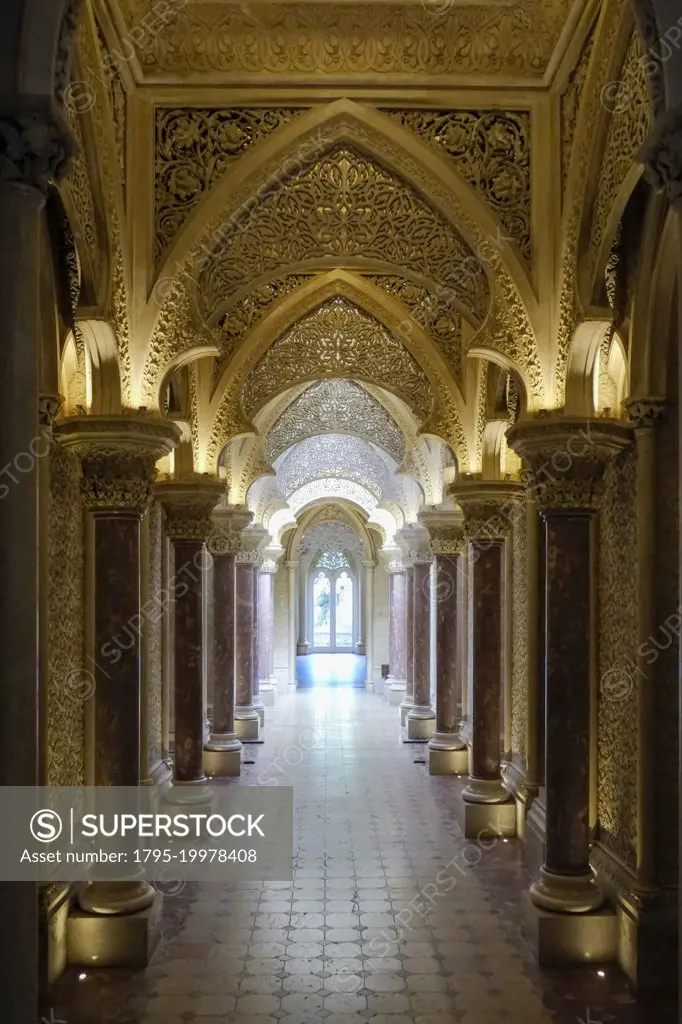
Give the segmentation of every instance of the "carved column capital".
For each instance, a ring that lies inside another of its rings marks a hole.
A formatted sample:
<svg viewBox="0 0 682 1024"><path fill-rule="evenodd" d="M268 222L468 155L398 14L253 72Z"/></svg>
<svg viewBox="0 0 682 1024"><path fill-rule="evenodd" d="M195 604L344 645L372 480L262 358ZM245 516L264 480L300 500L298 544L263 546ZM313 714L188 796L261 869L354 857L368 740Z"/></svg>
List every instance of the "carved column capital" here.
<svg viewBox="0 0 682 1024"><path fill-rule="evenodd" d="M51 182L60 180L68 171L69 164L76 151L76 144L62 115L56 108L0 113L0 181L20 183L45 191Z"/></svg>
<svg viewBox="0 0 682 1024"><path fill-rule="evenodd" d="M541 509L566 508L597 509L602 496L604 487L604 475L608 464L630 445L633 439L633 429L621 421L604 419L581 419L558 416L546 416L526 420L511 428L507 433L508 444L528 465L530 473L525 488L535 499Z"/></svg>
<svg viewBox="0 0 682 1024"><path fill-rule="evenodd" d="M172 421L136 414L115 416L79 416L65 419L55 425L54 434L61 444L78 454L81 460L82 470L81 490L85 506L94 511L132 510L142 515L152 500L157 461L171 451L179 442L180 430Z"/></svg>
<svg viewBox="0 0 682 1024"><path fill-rule="evenodd" d="M55 420L64 401L64 397L58 394L46 393L39 393L39 424L40 428L52 435L54 426Z"/></svg>
<svg viewBox="0 0 682 1024"><path fill-rule="evenodd" d="M294 572L298 569L299 565L298 560L288 560L283 563L285 567L289 572Z"/></svg>
<svg viewBox="0 0 682 1024"><path fill-rule="evenodd" d="M262 562L259 568L260 573L266 574L274 576L277 572L279 564L283 554L283 549L273 546L269 546L262 552L263 556Z"/></svg>
<svg viewBox="0 0 682 1024"><path fill-rule="evenodd" d="M661 115L657 120L650 136L638 154L638 161L646 165L646 177L654 187L666 190L670 203L674 204L682 201L682 107L678 107Z"/></svg>
<svg viewBox="0 0 682 1024"><path fill-rule="evenodd" d="M624 403L628 419L635 431L654 428L664 416L666 407L666 398L647 396L645 397L632 397Z"/></svg>
<svg viewBox="0 0 682 1024"><path fill-rule="evenodd" d="M235 505L223 504L214 509L212 515L212 528L207 544L209 550L213 556L219 556L225 554L234 554L239 550L241 533L248 526L252 519L252 514L245 505Z"/></svg>
<svg viewBox="0 0 682 1024"><path fill-rule="evenodd" d="M506 481L491 481L474 478L455 481L448 489L448 493L458 504L462 510L464 533L467 539L504 540L510 529L515 507L523 497L523 490L520 484Z"/></svg>
<svg viewBox="0 0 682 1024"><path fill-rule="evenodd" d="M236 553L236 562L240 564L249 564L255 566L261 566L264 560L264 549L270 538L269 532L264 528L256 524L252 524L244 529L240 536L239 548Z"/></svg>
<svg viewBox="0 0 682 1024"><path fill-rule="evenodd" d="M164 509L167 535L174 541L193 541L206 542L212 534L214 509L226 491L224 482L207 476L186 480L173 480L161 482L154 487L154 495Z"/></svg>
<svg viewBox="0 0 682 1024"><path fill-rule="evenodd" d="M428 531L430 538L430 548L432 555L459 555L463 553L466 547L466 540L463 514L455 510L435 509L422 512L419 517L420 521Z"/></svg>

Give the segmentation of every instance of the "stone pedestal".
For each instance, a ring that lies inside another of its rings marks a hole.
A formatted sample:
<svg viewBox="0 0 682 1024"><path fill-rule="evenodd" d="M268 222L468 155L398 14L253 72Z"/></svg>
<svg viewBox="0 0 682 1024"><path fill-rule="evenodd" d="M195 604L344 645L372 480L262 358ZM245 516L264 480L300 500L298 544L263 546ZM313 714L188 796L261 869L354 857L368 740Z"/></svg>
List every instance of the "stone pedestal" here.
<svg viewBox="0 0 682 1024"><path fill-rule="evenodd" d="M431 557L424 554L423 558L413 556L413 693L413 702L406 714L406 737L408 741L426 742L432 737L435 729L435 714L430 701L430 574Z"/></svg>
<svg viewBox="0 0 682 1024"><path fill-rule="evenodd" d="M548 967L582 963L592 965L614 961L617 951L617 916L611 908L605 907L581 914L553 913L537 906L530 892L522 894L523 930L536 952L539 964Z"/></svg>
<svg viewBox="0 0 682 1024"><path fill-rule="evenodd" d="M174 595L173 610L174 706L175 710L173 772L171 788L164 796L169 802L194 805L211 802L212 794L208 787L203 760L205 711L204 707L203 592L209 555L205 545L213 533L212 512L224 493L224 484L217 480L199 477L185 481L169 481L157 484L156 495L164 510L167 533L172 542Z"/></svg>
<svg viewBox="0 0 682 1024"><path fill-rule="evenodd" d="M70 914L67 924L67 960L70 965L93 968L114 967L143 967L148 964L161 938L163 897L157 891L147 908L134 912L112 916L89 914L76 910Z"/></svg>
<svg viewBox="0 0 682 1024"><path fill-rule="evenodd" d="M590 867L590 762L592 707L595 699L591 686L593 631L592 526L603 488L603 477L607 464L632 442L631 428L619 421L597 420L573 420L561 417L544 417L520 423L508 432L509 445L530 465L533 489L541 511L545 536L545 611L546 803L544 860L539 879L531 886L530 898L540 910L584 915L600 907L604 900ZM555 472L546 473L550 464Z"/></svg>
<svg viewBox="0 0 682 1024"><path fill-rule="evenodd" d="M470 709L471 727L471 762L469 784L462 794L464 801L474 804L502 804L512 799L503 784L501 770L501 726L505 624L503 609L503 592L504 540L509 528L509 518L522 493L518 484L472 479L457 482L450 491L463 510L466 536L469 542L470 632L473 647L470 652L472 705Z"/></svg>
<svg viewBox="0 0 682 1024"><path fill-rule="evenodd" d="M173 423L142 414L111 416L82 416L65 419L54 429L61 444L78 454L82 463L82 495L91 517L88 548L92 631L85 644L92 653L93 699L92 742L95 786L136 786L140 785L141 635L144 625L141 603L141 520L151 502L156 461L174 448L180 435ZM155 894L141 871L122 876L117 865L108 881L97 881L79 891L78 901L83 912L108 916L136 912L152 906Z"/></svg>

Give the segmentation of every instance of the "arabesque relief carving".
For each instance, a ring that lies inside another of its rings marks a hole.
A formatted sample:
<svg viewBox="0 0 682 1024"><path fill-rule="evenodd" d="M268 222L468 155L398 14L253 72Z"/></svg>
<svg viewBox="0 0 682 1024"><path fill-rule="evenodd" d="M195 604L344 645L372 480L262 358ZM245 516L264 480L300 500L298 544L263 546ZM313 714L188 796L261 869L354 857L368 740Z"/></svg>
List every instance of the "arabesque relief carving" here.
<svg viewBox="0 0 682 1024"><path fill-rule="evenodd" d="M209 189L245 151L295 116L297 111L293 109L221 109L186 107L181 108L156 107L155 112L155 257L156 264L183 224Z"/></svg>
<svg viewBox="0 0 682 1024"><path fill-rule="evenodd" d="M384 407L355 382L341 379L332 379L313 383L285 410L269 432L266 442L266 455L270 464L288 448L305 438L323 434L351 433L361 436L384 448L398 462L402 461L405 451L405 440L399 428Z"/></svg>
<svg viewBox="0 0 682 1024"><path fill-rule="evenodd" d="M388 484L388 466L368 442L352 436L338 434L329 434L310 438L299 443L284 456L278 468L277 477L283 493L287 496L312 480L323 477L329 478L336 477L355 481L367 489L379 500Z"/></svg>
<svg viewBox="0 0 682 1024"><path fill-rule="evenodd" d="M489 287L484 265L458 231L442 218L412 186L379 163L345 145L337 145L315 162L265 193L241 226L226 231L216 230L198 276L198 299L204 318L208 320L237 289L267 272L274 277L279 268L305 261L332 257L336 260L378 261L411 267L448 290L476 320L483 320L489 304Z"/></svg>
<svg viewBox="0 0 682 1024"><path fill-rule="evenodd" d="M539 78L544 73L569 9L569 0L520 0L512 5L465 4L433 10L416 5L377 4L328 5L258 3L248 10L211 0L201 3L190 3L156 32L144 33L139 43L138 58L146 76L214 72L223 76L259 73L274 76L378 74L388 76L485 75ZM124 0L121 4L129 26L139 22L148 10L148 0Z"/></svg>
<svg viewBox="0 0 682 1024"><path fill-rule="evenodd" d="M458 171L484 198L500 221L505 231L517 244L525 261L530 264L532 257L531 222L531 114L526 111L479 111L469 110L447 111L399 110L389 109L383 111L450 159Z"/></svg>
<svg viewBox="0 0 682 1024"><path fill-rule="evenodd" d="M433 402L431 388L427 377L404 347L378 321L345 299L335 298L325 303L299 321L269 349L245 380L242 404L249 415L274 395L302 380L323 377L356 377L383 386L389 385L412 409L419 420L426 420Z"/></svg>
<svg viewBox="0 0 682 1024"><path fill-rule="evenodd" d="M565 192L568 176L578 115L584 87L587 77L594 41L594 31L591 30L583 45L578 62L569 77L565 88L561 96L561 156L562 178L562 198Z"/></svg>

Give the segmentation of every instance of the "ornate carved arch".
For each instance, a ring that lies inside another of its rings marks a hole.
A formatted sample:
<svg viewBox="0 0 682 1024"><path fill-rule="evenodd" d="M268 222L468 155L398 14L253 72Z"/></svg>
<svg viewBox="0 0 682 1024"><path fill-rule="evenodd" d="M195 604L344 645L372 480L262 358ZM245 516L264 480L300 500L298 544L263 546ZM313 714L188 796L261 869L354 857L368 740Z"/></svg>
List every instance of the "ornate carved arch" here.
<svg viewBox="0 0 682 1024"><path fill-rule="evenodd" d="M209 418L212 425L210 435L206 439L206 465L211 467L219 450L229 439L237 421L245 419L240 410L241 391L248 374L271 345L299 320L326 300L341 297L363 309L381 323L415 359L430 381L436 401L433 411L421 428L422 432L440 436L453 450L462 464L466 463L467 447L462 423L467 419L467 408L445 362L423 330L406 315L401 305L366 279L340 269L314 279L307 285L281 300L274 311L256 326L235 354L228 369L223 375L212 397ZM381 380L373 382L396 393L396 382Z"/></svg>
<svg viewBox="0 0 682 1024"><path fill-rule="evenodd" d="M386 166L419 191L444 220L463 235L473 249L477 262L499 293L495 330L485 332L493 347L504 346L514 337L523 337L529 372L535 377L535 390L542 390L541 374L532 367L538 367L534 329L539 320L537 302L525 267L481 196L457 174L450 163L389 117L347 100L341 100L294 118L240 158L225 177L215 185L182 228L165 261L157 280L167 281L167 288L154 287L141 323L144 335L150 338L150 358L163 362L160 352L167 344L167 331L161 336L153 328L159 315L168 317L166 306L178 304L206 258L207 246L220 240L221 225L228 224L227 236L232 235L239 216L248 220L249 210L257 207L260 195L279 182L290 166L306 166L314 156L339 143L354 146Z"/></svg>
<svg viewBox="0 0 682 1024"><path fill-rule="evenodd" d="M302 539L313 526L326 522L337 522L350 528L359 536L362 542L365 560L376 560L378 547L367 526L365 513L349 502L342 499L335 499L331 501L322 500L303 510L299 517L295 528L290 531L286 539L285 548L285 558L291 561L296 560Z"/></svg>

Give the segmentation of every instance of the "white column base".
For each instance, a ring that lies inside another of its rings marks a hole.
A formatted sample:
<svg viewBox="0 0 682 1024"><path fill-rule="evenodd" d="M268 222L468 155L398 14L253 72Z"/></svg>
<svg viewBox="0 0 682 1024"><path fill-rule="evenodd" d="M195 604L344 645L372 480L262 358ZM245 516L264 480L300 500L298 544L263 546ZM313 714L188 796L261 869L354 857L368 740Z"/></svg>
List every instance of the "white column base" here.
<svg viewBox="0 0 682 1024"><path fill-rule="evenodd" d="M173 805L188 806L208 806L212 804L214 795L207 783L206 775L201 779L191 782L184 782L172 780L171 785L162 792L161 797L162 802Z"/></svg>
<svg viewBox="0 0 682 1024"><path fill-rule="evenodd" d="M390 706L400 706L404 700L406 689L406 684L404 680L399 680L389 676L387 682L385 689L385 696Z"/></svg>
<svg viewBox="0 0 682 1024"><path fill-rule="evenodd" d="M484 780L469 776L469 783L462 794L463 800L468 803L483 804L498 804L505 803L511 800L511 795L504 786L501 779L497 780Z"/></svg>
<svg viewBox="0 0 682 1024"><path fill-rule="evenodd" d="M424 706L412 706L407 713L405 727L408 741L426 742L433 737L435 730L435 722L436 718L435 713L432 708Z"/></svg>
<svg viewBox="0 0 682 1024"><path fill-rule="evenodd" d="M462 745L457 734L452 735L435 732L428 745L428 768L429 774L440 775L466 775L468 771L468 749Z"/></svg>
<svg viewBox="0 0 682 1024"><path fill-rule="evenodd" d="M276 682L270 681L272 680L260 681L259 688L260 697L264 707L271 707L275 706L276 700Z"/></svg>
<svg viewBox="0 0 682 1024"><path fill-rule="evenodd" d="M235 731L238 738L243 742L261 742L260 738L261 720L257 707L253 706L243 706L235 709Z"/></svg>
<svg viewBox="0 0 682 1024"><path fill-rule="evenodd" d="M152 901L144 909L118 914L102 914L85 912L73 906L67 919L66 932L67 958L70 965L91 967L96 959L96 967L144 967L149 963L161 937L161 927L163 898L161 894L152 890Z"/></svg>
<svg viewBox="0 0 682 1024"><path fill-rule="evenodd" d="M203 761L205 770L210 777L238 777L241 773L241 742L236 749L217 750L204 749Z"/></svg>

